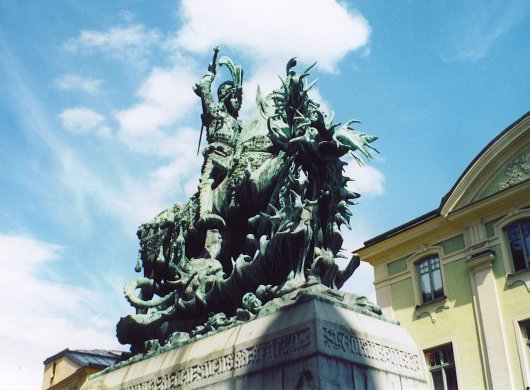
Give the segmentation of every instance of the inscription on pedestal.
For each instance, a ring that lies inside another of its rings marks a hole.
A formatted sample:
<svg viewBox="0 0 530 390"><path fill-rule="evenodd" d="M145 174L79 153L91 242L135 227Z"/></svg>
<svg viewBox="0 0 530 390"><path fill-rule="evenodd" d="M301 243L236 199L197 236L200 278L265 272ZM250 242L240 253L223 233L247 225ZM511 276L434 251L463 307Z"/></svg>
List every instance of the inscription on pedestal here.
<svg viewBox="0 0 530 390"><path fill-rule="evenodd" d="M184 386L204 380L233 371L249 367L268 366L280 363L282 359L295 353L309 348L311 344L310 328L305 328L294 332L250 347L242 348L236 348L233 352L186 367L174 369L168 373L125 387L126 390L164 390L173 388L179 386Z"/></svg>
<svg viewBox="0 0 530 390"><path fill-rule="evenodd" d="M350 360L359 361L360 359L364 360L368 363L370 362L394 366L395 368L409 370L415 372L420 372L421 368L420 363L420 358L418 354L387 345L361 337L354 333L336 329L328 326L320 328L323 339L324 347L330 350L338 352L342 355L346 355Z"/></svg>

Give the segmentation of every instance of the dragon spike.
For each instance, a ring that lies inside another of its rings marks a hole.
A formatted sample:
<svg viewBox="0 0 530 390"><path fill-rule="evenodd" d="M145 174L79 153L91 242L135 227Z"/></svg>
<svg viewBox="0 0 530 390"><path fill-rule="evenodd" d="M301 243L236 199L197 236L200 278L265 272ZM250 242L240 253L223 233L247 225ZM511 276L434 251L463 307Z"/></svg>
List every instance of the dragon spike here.
<svg viewBox="0 0 530 390"><path fill-rule="evenodd" d="M297 65L297 61L296 57L292 57L287 63L286 68L286 75L290 75L289 74L291 70L291 69Z"/></svg>
<svg viewBox="0 0 530 390"><path fill-rule="evenodd" d="M360 197L360 194L349 190L345 188L341 188L340 191L341 200L342 199L356 199Z"/></svg>
<svg viewBox="0 0 530 390"><path fill-rule="evenodd" d="M265 98L263 96L259 85L257 86L256 99L256 104L258 108L260 113L265 119L268 117L272 116L272 113L270 113L270 109Z"/></svg>
<svg viewBox="0 0 530 390"><path fill-rule="evenodd" d="M356 155L351 151L349 152L350 156L352 156L358 164L358 165L362 167L363 165L364 167L364 163L362 159Z"/></svg>
<svg viewBox="0 0 530 390"><path fill-rule="evenodd" d="M308 96L308 93L309 91L314 85L318 80L318 79L316 80L310 84L308 88L305 88L302 92L302 97L300 105L301 108L303 106L305 101ZM318 105L315 106L318 107Z"/></svg>
<svg viewBox="0 0 530 390"><path fill-rule="evenodd" d="M302 73L307 74L308 74L308 72L318 63L316 62L315 62L310 66Z"/></svg>
<svg viewBox="0 0 530 390"><path fill-rule="evenodd" d="M351 229L351 227L348 220L342 215L338 213L335 216L335 221L339 224L343 224L349 229Z"/></svg>
<svg viewBox="0 0 530 390"><path fill-rule="evenodd" d="M310 124L311 122L309 118L302 113L297 109L295 109L295 111L297 115L292 118L294 119L301 120L303 123Z"/></svg>
<svg viewBox="0 0 530 390"><path fill-rule="evenodd" d="M331 123L330 121L328 128L329 126L329 131L334 132L336 131L334 130L342 124L340 123L333 124L332 121Z"/></svg>
<svg viewBox="0 0 530 390"><path fill-rule="evenodd" d="M314 80L309 86L304 89L304 94L308 94L306 93L309 92L317 82L318 80L318 78Z"/></svg>
<svg viewBox="0 0 530 390"><path fill-rule="evenodd" d="M286 82L282 77L278 76L278 77L280 80L282 84L284 91L286 91L290 88L289 87ZM285 98L286 94L285 92L284 92L279 95Z"/></svg>
<svg viewBox="0 0 530 390"><path fill-rule="evenodd" d="M350 128L350 125L354 123L362 123L358 120L354 119L351 119L347 121L343 126L345 128L349 128L347 129L355 130Z"/></svg>

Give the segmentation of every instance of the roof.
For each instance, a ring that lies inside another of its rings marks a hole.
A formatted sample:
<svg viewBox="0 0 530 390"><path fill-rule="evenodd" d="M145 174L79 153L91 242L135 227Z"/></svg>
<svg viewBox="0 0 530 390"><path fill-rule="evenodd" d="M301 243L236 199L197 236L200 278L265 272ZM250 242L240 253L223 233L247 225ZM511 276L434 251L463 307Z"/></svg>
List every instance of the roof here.
<svg viewBox="0 0 530 390"><path fill-rule="evenodd" d="M48 358L44 361L44 365L62 357L66 357L82 367L107 367L115 363L122 353L121 351L111 350L112 351L98 349L90 350L70 350L68 348Z"/></svg>
<svg viewBox="0 0 530 390"><path fill-rule="evenodd" d="M498 141L502 138L521 122L530 117L530 111L529 111L507 127L492 140L480 151L466 168L446 195L442 197L439 207L412 220L368 240L364 242L364 248L369 247L401 233L431 220L441 215L442 210L448 200L467 174L475 164L484 154L488 150Z"/></svg>
<svg viewBox="0 0 530 390"><path fill-rule="evenodd" d="M414 227L430 220L438 216L439 214L438 209L436 209L420 216L414 219L377 236L371 239L364 242L365 247L371 246L377 243L385 240L391 237L399 234L404 231L408 230Z"/></svg>

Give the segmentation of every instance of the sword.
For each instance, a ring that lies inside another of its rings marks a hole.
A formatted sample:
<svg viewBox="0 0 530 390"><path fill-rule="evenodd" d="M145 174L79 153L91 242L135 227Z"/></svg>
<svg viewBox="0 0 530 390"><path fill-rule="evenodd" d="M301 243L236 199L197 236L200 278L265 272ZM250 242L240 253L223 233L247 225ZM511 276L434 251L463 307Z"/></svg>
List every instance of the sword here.
<svg viewBox="0 0 530 390"><path fill-rule="evenodd" d="M197 157L199 154L201 144L202 136L204 128L205 127L203 123L201 126L199 141L198 144L197 153Z"/></svg>

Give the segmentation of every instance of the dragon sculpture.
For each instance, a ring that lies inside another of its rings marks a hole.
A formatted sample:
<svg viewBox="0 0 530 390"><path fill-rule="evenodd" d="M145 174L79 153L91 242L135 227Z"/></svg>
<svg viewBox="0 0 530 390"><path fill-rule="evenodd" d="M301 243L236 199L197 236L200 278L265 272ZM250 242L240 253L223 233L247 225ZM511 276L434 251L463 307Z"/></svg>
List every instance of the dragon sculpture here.
<svg viewBox="0 0 530 390"><path fill-rule="evenodd" d="M344 256L341 250L343 242L341 226L349 227L350 207L360 195L347 189L348 178L343 174L346 163L340 159L349 153L361 164L361 155L370 160L375 149L370 144L378 138L353 130L353 120L342 125L333 123L309 96L311 86L306 80L312 66L300 74L295 73L296 59L287 62L285 78L280 78L282 87L263 97L258 87L255 112L243 127L238 116L242 95L243 69L227 57L219 58L219 64L229 68L232 78L218 87L218 102L211 97L211 87L217 72L216 65L218 51L216 47L214 58L202 80L194 86L195 93L201 98L203 110L202 121L208 143L203 151L204 159L198 192L185 204L176 204L138 228L140 247L136 270L144 275L128 282L124 289L126 298L136 310L136 314L121 318L117 326L118 340L124 344L131 344L131 354L147 353L151 349L195 337L228 324L253 318L266 303L305 286L320 284L333 289L340 288L357 267L360 260L355 253L344 270L339 268L335 260Z"/></svg>

